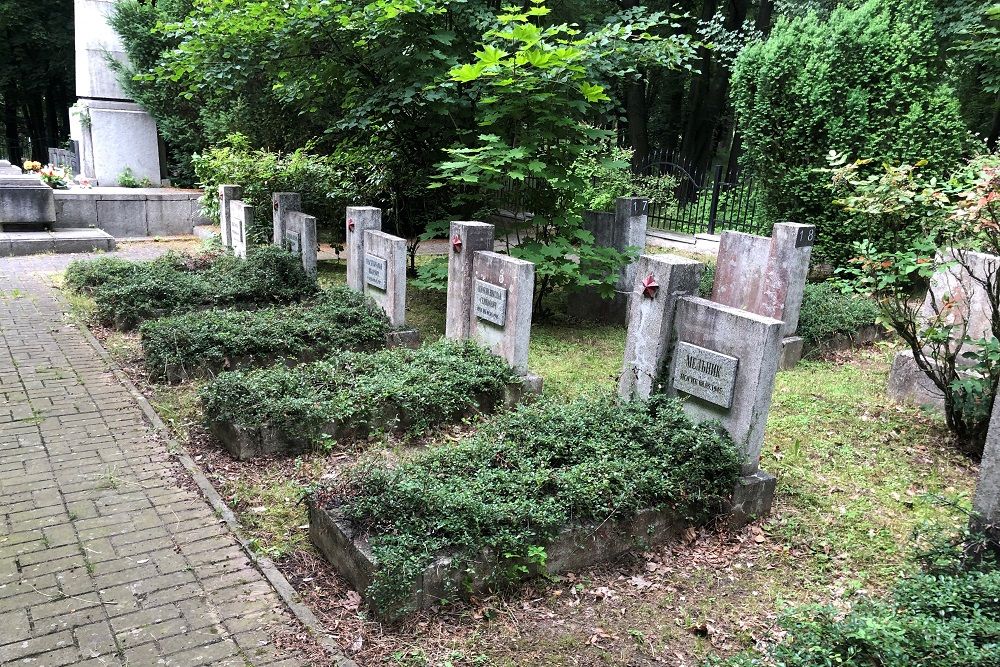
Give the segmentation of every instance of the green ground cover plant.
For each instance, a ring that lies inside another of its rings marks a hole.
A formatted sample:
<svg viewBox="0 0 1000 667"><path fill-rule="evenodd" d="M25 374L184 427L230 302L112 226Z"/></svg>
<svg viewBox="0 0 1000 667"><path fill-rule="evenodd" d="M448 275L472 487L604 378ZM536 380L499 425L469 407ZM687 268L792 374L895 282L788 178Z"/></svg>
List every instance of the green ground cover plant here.
<svg viewBox="0 0 1000 667"><path fill-rule="evenodd" d="M877 302L869 297L855 293L845 292L832 283L808 283L804 290L797 333L810 344L817 345L838 335L851 336L857 334L861 329L875 325L880 313Z"/></svg>
<svg viewBox="0 0 1000 667"><path fill-rule="evenodd" d="M738 475L740 458L731 440L710 424L692 425L678 402L658 397L649 401L621 402L610 393L580 397L572 401L538 401L490 421L473 436L457 444L436 448L397 465L374 461L353 468L346 483L334 493L333 502L341 503L346 517L367 534L379 566L369 593L380 606L388 607L406 598L415 576L442 554L453 554L459 567L469 566L486 552L496 559L496 584L526 574L525 562L544 566L546 544L562 527L623 517L641 508L669 506L689 521L706 521L719 509L718 500L730 492Z"/></svg>
<svg viewBox="0 0 1000 667"><path fill-rule="evenodd" d="M342 287L325 290L314 303L249 311L209 310L146 321L139 327L145 362L151 377L175 379L208 375L242 363L260 364L280 359L299 360L315 359L339 350L370 351L383 347L390 327L384 312L361 293Z"/></svg>
<svg viewBox="0 0 1000 667"><path fill-rule="evenodd" d="M338 432L359 433L401 430L408 434L420 434L435 426L461 417L482 405L502 401L506 385L516 378L503 360L473 343L441 340L416 349L396 348L370 353L338 352L325 360L289 368L278 366L260 370L225 372L201 388L200 393L207 422L226 422L251 430L264 424L320 446L327 443L325 435L330 424L336 424Z"/></svg>
<svg viewBox="0 0 1000 667"><path fill-rule="evenodd" d="M848 667L909 667L914 664L932 667L986 667L1000 664L1000 562L992 555L979 562L970 562L962 550L954 547L944 560L940 552L917 573L899 579L888 597L863 599L846 612L830 605L809 605L793 608L782 617L779 623L785 637L761 653L744 654L721 663L710 663L729 667L754 667L768 665L795 667L827 667L833 665Z"/></svg>
<svg viewBox="0 0 1000 667"><path fill-rule="evenodd" d="M106 283L124 280L143 272L152 270L177 271L204 270L225 254L221 247L191 252L180 252L170 251L150 261L128 260L113 256L109 256L86 260L74 260L68 265L63 278L63 284L75 293L90 294Z"/></svg>
<svg viewBox="0 0 1000 667"><path fill-rule="evenodd" d="M220 256L202 269L191 270L172 261L136 262L126 265L106 260L98 267L85 268L77 266L67 271L67 285L90 290L95 302L94 316L102 323L124 330L131 330L145 320L188 312L210 307L245 307L296 302L316 294L317 286L304 272L298 257L285 250L272 246L263 246L251 250L246 261L230 255Z"/></svg>

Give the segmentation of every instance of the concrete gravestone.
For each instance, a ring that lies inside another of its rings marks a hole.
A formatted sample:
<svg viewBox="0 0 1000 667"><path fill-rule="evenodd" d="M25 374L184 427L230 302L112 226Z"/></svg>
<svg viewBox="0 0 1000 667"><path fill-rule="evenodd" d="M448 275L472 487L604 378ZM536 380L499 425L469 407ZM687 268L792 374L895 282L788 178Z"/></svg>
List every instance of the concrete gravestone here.
<svg viewBox="0 0 1000 667"><path fill-rule="evenodd" d="M493 225L475 221L456 221L451 223L449 239L450 244L447 294L446 329L445 335L450 339L461 340L470 337L472 321L469 315L473 303L475 287L474 268L474 258L477 251L492 251L494 246L495 230Z"/></svg>
<svg viewBox="0 0 1000 667"><path fill-rule="evenodd" d="M1000 540L1000 401L995 401L993 408L981 464L979 476L973 502L973 514L971 524L973 528L987 531L994 540Z"/></svg>
<svg viewBox="0 0 1000 667"><path fill-rule="evenodd" d="M310 277L315 278L317 274L317 225L315 217L307 215L301 211L301 197L296 193L274 193L272 198L273 202L273 244L286 248L301 258L303 269Z"/></svg>
<svg viewBox="0 0 1000 667"><path fill-rule="evenodd" d="M233 241L231 227L231 202L237 200L242 200L243 194L242 188L236 185L227 184L218 186L220 226L220 232L222 243L226 248L233 248Z"/></svg>
<svg viewBox="0 0 1000 667"><path fill-rule="evenodd" d="M952 326L951 337L953 349L961 346L963 352L970 351L971 344L961 342L966 335L974 340L993 337L990 297L985 285L997 286L1000 275L1000 258L984 253L964 251L959 254L954 251L938 252L934 262L942 267L931 279L928 291L921 306L919 315L924 324ZM888 387L889 395L894 401L943 410L944 395L917 364L910 349L896 353L890 373ZM972 363L960 355L956 360L959 365Z"/></svg>
<svg viewBox="0 0 1000 667"><path fill-rule="evenodd" d="M583 217L583 229L594 234L595 246L609 248L625 253L630 248L641 252L645 248L647 224L648 200L644 198L618 198L613 212L586 211ZM628 308L628 297L637 269L637 262L632 261L619 269L614 287L615 293L611 298L603 298L595 288L587 287L572 292L569 296L568 305L570 314L581 318L620 323L626 323Z"/></svg>
<svg viewBox="0 0 1000 667"><path fill-rule="evenodd" d="M722 232L712 295L712 301L783 321L783 346L781 368L793 367L801 356L803 340L795 335L815 234L815 226L795 223L781 223L773 225L771 238L730 231Z"/></svg>
<svg viewBox="0 0 1000 667"><path fill-rule="evenodd" d="M250 228L253 224L253 207L240 200L235 200L230 202L230 225L233 254L246 260L248 248L247 236Z"/></svg>
<svg viewBox="0 0 1000 667"><path fill-rule="evenodd" d="M498 356L503 357L518 374L524 376L528 374L528 357L534 290L534 264L491 251L476 251L473 258L473 273L472 308L468 311L470 336Z"/></svg>
<svg viewBox="0 0 1000 667"><path fill-rule="evenodd" d="M363 277L364 283L364 293L372 298L385 312L392 326L398 328L405 325L406 275L406 240L377 230L368 229L364 233Z"/></svg>
<svg viewBox="0 0 1000 667"><path fill-rule="evenodd" d="M22 175L22 171L19 167L12 165L9 161L5 160L0 160L0 176Z"/></svg>
<svg viewBox="0 0 1000 667"><path fill-rule="evenodd" d="M366 231L370 230L381 231L381 209L374 207L347 207L345 233L347 256L347 283L350 288L359 291L365 291L365 259Z"/></svg>

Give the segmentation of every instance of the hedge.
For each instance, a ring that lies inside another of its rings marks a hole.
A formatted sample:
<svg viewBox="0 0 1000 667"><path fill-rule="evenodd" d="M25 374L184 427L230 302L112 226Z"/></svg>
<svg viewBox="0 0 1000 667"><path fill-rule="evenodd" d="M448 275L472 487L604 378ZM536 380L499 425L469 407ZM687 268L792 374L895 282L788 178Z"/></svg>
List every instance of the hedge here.
<svg viewBox="0 0 1000 667"><path fill-rule="evenodd" d="M442 555L452 555L457 568L471 565L487 553L495 554L500 582L506 571L512 580L522 572L515 564L544 561L544 545L564 527L626 516L642 508L672 507L686 520L703 521L720 509L719 499L731 493L739 474L740 456L730 438L711 424L692 424L677 401L658 396L648 401L622 402L610 394L581 397L571 402L537 401L496 419L467 440L418 455L398 465L376 463L355 467L343 485L322 501L329 507L336 505L368 541L379 566L368 595L386 609L407 598L416 575Z"/></svg>
<svg viewBox="0 0 1000 667"><path fill-rule="evenodd" d="M125 330L131 330L144 320L189 312L210 307L251 307L300 301L315 294L318 289L315 282L305 274L298 257L285 250L272 246L263 246L251 250L246 260L227 255L219 257L202 268L191 270L171 260L132 263L128 266L104 260L98 267L76 267L66 277L73 287L91 291L96 304L95 315L101 322Z"/></svg>
<svg viewBox="0 0 1000 667"><path fill-rule="evenodd" d="M281 359L301 361L315 359L339 350L368 351L383 347L390 327L384 312L362 294L344 287L325 291L315 303L251 311L209 310L147 321L141 325L140 331L146 366L153 378L165 377L172 380L206 375L244 363L257 364Z"/></svg>
<svg viewBox="0 0 1000 667"><path fill-rule="evenodd" d="M808 344L815 345L838 335L853 336L866 327L874 326L879 315L878 305L873 299L857 294L846 293L830 283L809 283L805 287L797 332Z"/></svg>
<svg viewBox="0 0 1000 667"><path fill-rule="evenodd" d="M505 361L473 343L441 340L418 349L396 348L370 353L338 352L327 359L290 368L279 366L258 370L225 372L200 389L200 396L208 423L223 422L248 430L266 425L317 445L325 444L324 435L332 423L342 432L403 431L409 434L419 434L436 425L457 419L484 403L495 403L502 399L506 386L516 378Z"/></svg>

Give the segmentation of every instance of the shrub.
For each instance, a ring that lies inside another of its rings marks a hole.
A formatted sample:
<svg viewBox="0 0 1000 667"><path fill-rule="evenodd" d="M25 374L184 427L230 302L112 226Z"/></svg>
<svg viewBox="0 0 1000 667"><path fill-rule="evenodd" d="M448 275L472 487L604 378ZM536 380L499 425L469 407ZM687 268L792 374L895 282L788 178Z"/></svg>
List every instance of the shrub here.
<svg viewBox="0 0 1000 667"><path fill-rule="evenodd" d="M957 563L949 571L920 573L898 580L889 599L864 599L846 614L830 606L808 606L794 609L779 621L785 638L766 650L765 655L748 653L721 663L730 667L755 667L769 665L796 667L868 667L876 664L882 667L985 667L1000 664L1000 571L995 560L991 559L973 568Z"/></svg>
<svg viewBox="0 0 1000 667"><path fill-rule="evenodd" d="M275 246L265 246L251 250L246 261L230 256L221 256L203 268L192 270L174 258L162 261L136 262L130 268L114 263L105 264L96 271L79 268L74 271L71 279L74 284L96 284L91 288L96 305L95 314L100 321L127 330L135 327L143 320L188 312L209 306L250 306L298 301L315 293L316 285L305 273L297 256Z"/></svg>
<svg viewBox="0 0 1000 667"><path fill-rule="evenodd" d="M717 506L714 500L731 492L739 472L739 454L729 438L708 424L692 425L677 402L662 398L624 403L609 395L583 397L569 403L538 401L492 421L476 435L457 444L428 452L395 466L378 463L356 467L336 496L348 519L367 534L379 567L369 592L381 607L404 600L416 575L443 553L455 556L457 567L468 566L486 551L496 556L500 580L515 564L543 559L543 545L565 526L623 516L641 508L671 506L689 520L706 520Z"/></svg>
<svg viewBox="0 0 1000 667"><path fill-rule="evenodd" d="M806 284L804 291L797 333L812 345L838 335L854 335L862 328L874 325L880 313L877 303L872 299L863 295L845 292L831 283Z"/></svg>
<svg viewBox="0 0 1000 667"><path fill-rule="evenodd" d="M151 261L126 260L118 257L104 257L88 260L74 260L68 266L64 275L64 284L74 292L89 294L106 283L120 281L144 271L163 269L182 271L204 270L225 254L219 245L194 253L178 253L171 250Z"/></svg>
<svg viewBox="0 0 1000 667"><path fill-rule="evenodd" d="M383 346L389 323L383 311L358 292L341 287L326 291L316 304L247 311L210 310L148 321L141 325L140 330L146 366L154 377L176 378L215 372L241 362L259 363L284 358L296 360L321 356L339 350L372 350Z"/></svg>
<svg viewBox="0 0 1000 667"><path fill-rule="evenodd" d="M934 10L929 0L867 0L854 6L842 3L825 19L813 12L799 18L779 19L768 40L748 46L735 61L733 76L733 99L748 156L759 177L761 203L771 220L787 219L818 224L818 242L814 252L816 259L843 265L852 255L851 243L872 233L881 240L884 234L834 208L825 176L815 170L825 166L827 153L832 149L854 158L871 157L895 163L927 159L929 171L942 174L971 146L954 91L942 83L944 59L940 57L934 25Z"/></svg>
<svg viewBox="0 0 1000 667"><path fill-rule="evenodd" d="M354 431L403 429L412 435L454 419L477 407L477 398L495 401L502 397L506 386L513 378L512 372L503 360L470 342L458 343L442 340L417 349L397 348L370 353L338 352L323 361L302 365L291 369L281 366L252 371L222 373L199 392L209 422L227 422L249 429L267 425L318 444L322 444L324 429L333 422L345 431ZM385 423L394 413L398 413L399 423Z"/></svg>

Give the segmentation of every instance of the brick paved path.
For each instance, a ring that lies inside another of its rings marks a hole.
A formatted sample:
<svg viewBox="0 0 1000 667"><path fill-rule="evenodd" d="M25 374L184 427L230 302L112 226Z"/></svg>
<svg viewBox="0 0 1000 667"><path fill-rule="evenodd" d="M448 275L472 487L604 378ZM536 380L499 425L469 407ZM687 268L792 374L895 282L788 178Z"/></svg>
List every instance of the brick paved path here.
<svg viewBox="0 0 1000 667"><path fill-rule="evenodd" d="M0 665L91 666L299 665L305 663L273 647L273 637L298 629L273 591L205 500L194 492L177 486L164 444L152 433L130 391L116 380L83 333L64 316L64 307L46 277L69 262L64 256L0 259ZM134 256L156 254L145 246L126 251Z"/></svg>

